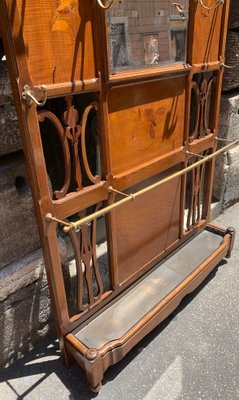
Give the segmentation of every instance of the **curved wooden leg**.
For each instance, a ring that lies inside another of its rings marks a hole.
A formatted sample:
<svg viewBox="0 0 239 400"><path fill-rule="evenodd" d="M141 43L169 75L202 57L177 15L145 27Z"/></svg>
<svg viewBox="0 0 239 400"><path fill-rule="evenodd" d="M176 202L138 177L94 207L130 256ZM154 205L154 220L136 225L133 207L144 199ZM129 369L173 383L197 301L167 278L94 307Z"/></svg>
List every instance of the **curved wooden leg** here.
<svg viewBox="0 0 239 400"><path fill-rule="evenodd" d="M100 390L102 386L102 382L101 382L95 387L90 386L91 391L94 393L99 393Z"/></svg>
<svg viewBox="0 0 239 400"><path fill-rule="evenodd" d="M67 347L63 338L60 338L59 340L59 344L61 353L62 361L63 359L63 364L68 368L70 368L75 362L75 360L71 353L68 350L67 352Z"/></svg>
<svg viewBox="0 0 239 400"><path fill-rule="evenodd" d="M97 393L99 392L102 386L103 372L101 358L97 350L93 349L90 349L86 352L85 357L85 369L87 378L92 392Z"/></svg>
<svg viewBox="0 0 239 400"><path fill-rule="evenodd" d="M228 227L226 231L226 233L230 235L230 243L227 255L225 256L228 258L230 258L232 250L234 245L235 235L235 229L232 227Z"/></svg>

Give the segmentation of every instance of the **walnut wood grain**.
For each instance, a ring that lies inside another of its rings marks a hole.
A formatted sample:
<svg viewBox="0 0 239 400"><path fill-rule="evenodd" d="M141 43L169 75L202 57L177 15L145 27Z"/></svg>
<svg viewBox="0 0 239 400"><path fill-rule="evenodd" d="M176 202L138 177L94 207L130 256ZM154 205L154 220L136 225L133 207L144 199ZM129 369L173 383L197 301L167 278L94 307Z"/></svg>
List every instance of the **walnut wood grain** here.
<svg viewBox="0 0 239 400"><path fill-rule="evenodd" d="M188 57L189 64L206 64L220 60L220 42L221 26L224 8L227 8L227 2L213 10L209 11L205 10L198 2L191 0L189 11L190 15L189 20L189 30L190 34L189 38ZM207 4L209 8L215 5L215 0L208 0Z"/></svg>

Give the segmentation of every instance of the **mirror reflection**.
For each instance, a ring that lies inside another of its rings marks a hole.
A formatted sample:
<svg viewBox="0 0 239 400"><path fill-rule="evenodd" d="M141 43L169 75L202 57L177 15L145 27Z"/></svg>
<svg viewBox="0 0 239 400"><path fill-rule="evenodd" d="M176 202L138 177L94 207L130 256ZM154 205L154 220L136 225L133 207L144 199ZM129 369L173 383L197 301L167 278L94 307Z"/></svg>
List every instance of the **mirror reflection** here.
<svg viewBox="0 0 239 400"><path fill-rule="evenodd" d="M136 69L147 68L175 63L182 63L186 61L187 28L189 0L181 0L179 4L168 0L115 0L107 13L108 33L108 42L110 65L111 73Z"/></svg>

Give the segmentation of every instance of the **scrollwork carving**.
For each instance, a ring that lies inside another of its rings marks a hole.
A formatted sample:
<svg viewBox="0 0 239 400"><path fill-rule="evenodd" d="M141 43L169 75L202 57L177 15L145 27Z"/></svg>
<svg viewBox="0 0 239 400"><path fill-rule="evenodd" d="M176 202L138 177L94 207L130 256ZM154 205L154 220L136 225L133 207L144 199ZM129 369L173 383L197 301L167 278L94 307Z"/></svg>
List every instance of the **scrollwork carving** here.
<svg viewBox="0 0 239 400"><path fill-rule="evenodd" d="M43 110L38 112L38 118L39 122L44 122L45 118L51 121L55 128L60 140L63 153L64 161L64 168L65 174L64 183L61 189L54 192L54 194L57 199L61 198L65 196L68 190L70 184L71 174L71 160L67 137L65 134L65 131L61 123L57 117L56 116L56 115L51 112L46 110Z"/></svg>
<svg viewBox="0 0 239 400"><path fill-rule="evenodd" d="M100 272L96 251L96 236L97 218L89 224L82 225L78 236L74 230L69 232L75 256L77 273L77 306L80 312L92 306L100 299L104 291L103 284ZM84 304L84 289L83 285L84 279L85 278L88 300L87 304ZM95 286L97 286L97 294L94 296L94 290L93 275L94 277ZM86 214L86 210L78 214L82 219ZM99 203L96 207L95 211L99 210L101 204Z"/></svg>
<svg viewBox="0 0 239 400"><path fill-rule="evenodd" d="M194 140L204 136L210 133L211 131L208 125L207 116L208 104L213 82L215 81L215 76L212 76L208 81L205 77L203 73L200 82L198 83L195 81L192 82L191 86L195 96L194 106L194 126L192 134L190 135L190 139L191 143Z"/></svg>
<svg viewBox="0 0 239 400"><path fill-rule="evenodd" d="M79 114L72 103L73 97L71 96L66 97L67 109L63 115L63 121L66 125L65 132L66 137L68 138L73 147L73 168L74 180L78 190L82 189L82 173L80 164L78 146L81 133L81 127L78 123L79 118Z"/></svg>
<svg viewBox="0 0 239 400"><path fill-rule="evenodd" d="M203 208L204 204L205 188L205 172L206 164L203 164L195 168L194 168L188 178L190 177L189 182L188 192L189 198L189 204L187 213L186 224L186 229L189 230L196 226L202 218ZM205 156L209 153L206 150L201 156ZM190 164L195 162L194 156L190 161Z"/></svg>
<svg viewBox="0 0 239 400"><path fill-rule="evenodd" d="M65 175L63 187L53 192L56 199L64 198L70 189L71 183L73 183L76 191L82 190L84 188L83 183L83 175L82 177L83 169L87 180L91 184L99 183L101 179L99 175L94 176L91 170L87 155L86 142L86 129L89 115L92 110L97 110L97 103L95 102L88 105L85 110L82 117L81 122L79 122L79 114L73 103L73 96L67 96L65 99L67 106L62 118L63 124L62 124L57 116L53 112L46 110L38 111L38 118L39 122L44 122L45 119L50 120L54 127L59 137L63 153ZM70 146L72 146L72 151L70 150Z"/></svg>

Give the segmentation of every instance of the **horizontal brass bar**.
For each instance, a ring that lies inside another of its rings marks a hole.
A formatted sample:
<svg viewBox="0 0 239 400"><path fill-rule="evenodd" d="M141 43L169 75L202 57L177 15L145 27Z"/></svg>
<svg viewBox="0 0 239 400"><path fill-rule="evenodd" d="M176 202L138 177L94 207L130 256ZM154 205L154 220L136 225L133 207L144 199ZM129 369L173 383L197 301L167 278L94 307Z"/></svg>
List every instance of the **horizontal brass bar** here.
<svg viewBox="0 0 239 400"><path fill-rule="evenodd" d="M137 198L150 191L178 177L182 176L188 172L192 171L195 168L211 160L218 155L238 145L239 144L239 140L235 140L235 141L214 152L211 154L187 167L149 186L134 193L129 197L127 197L98 211L75 222L70 222L70 226L66 226L63 228L65 232L69 232L70 230L79 228L80 226L108 213L122 205L129 202L129 201L133 201Z"/></svg>
<svg viewBox="0 0 239 400"><path fill-rule="evenodd" d="M51 213L50 213L48 214L47 214L45 218L46 218L46 221L53 221L66 226L71 227L71 223L66 222L60 219L53 217Z"/></svg>

